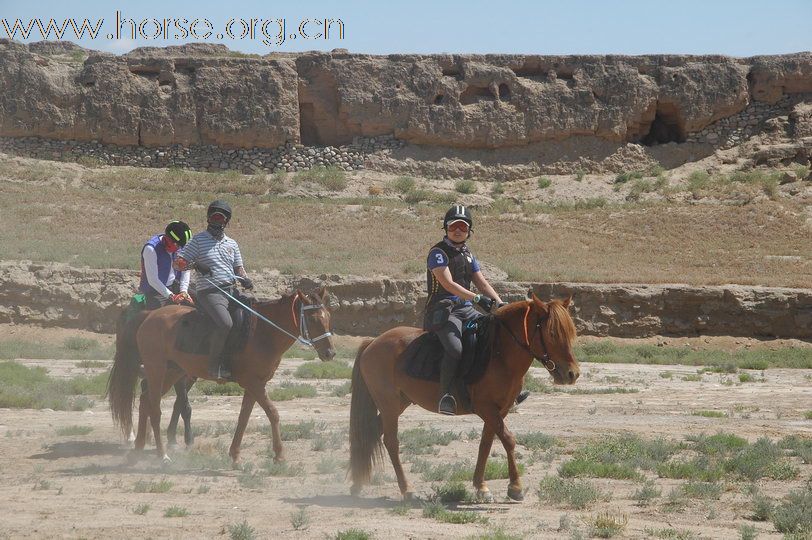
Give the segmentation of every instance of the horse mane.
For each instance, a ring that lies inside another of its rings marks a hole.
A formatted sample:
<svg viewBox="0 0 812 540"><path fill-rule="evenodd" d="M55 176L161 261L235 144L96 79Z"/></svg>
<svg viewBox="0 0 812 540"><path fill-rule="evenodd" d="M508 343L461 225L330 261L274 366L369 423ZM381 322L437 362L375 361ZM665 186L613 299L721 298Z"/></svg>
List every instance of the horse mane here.
<svg viewBox="0 0 812 540"><path fill-rule="evenodd" d="M561 300L556 299L549 302L547 305L549 309L549 329L552 335L556 336L572 345L576 337L576 327L567 309Z"/></svg>
<svg viewBox="0 0 812 540"><path fill-rule="evenodd" d="M567 309L561 300L555 299L547 303L549 318L549 330L552 336L559 338L572 346L577 334L575 325ZM503 318L515 312L524 311L533 303L529 300L509 304L501 309L499 314L499 318Z"/></svg>

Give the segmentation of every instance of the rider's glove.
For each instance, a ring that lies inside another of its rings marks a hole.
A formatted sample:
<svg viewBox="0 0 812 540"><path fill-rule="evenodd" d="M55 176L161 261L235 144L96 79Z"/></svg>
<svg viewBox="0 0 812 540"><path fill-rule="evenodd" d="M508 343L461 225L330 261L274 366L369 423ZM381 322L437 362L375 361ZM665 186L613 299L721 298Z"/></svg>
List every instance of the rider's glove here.
<svg viewBox="0 0 812 540"><path fill-rule="evenodd" d="M183 293L178 293L180 294L170 294L169 298L172 303L177 304L182 304L185 300L186 302L186 298Z"/></svg>
<svg viewBox="0 0 812 540"><path fill-rule="evenodd" d="M242 282L243 286L246 290L250 290L254 288L254 286L253 281L249 278L244 276L240 278L241 283Z"/></svg>
<svg viewBox="0 0 812 540"><path fill-rule="evenodd" d="M490 312L490 311L494 304L494 300L485 295L477 294L474 298L474 303L478 305L486 312Z"/></svg>

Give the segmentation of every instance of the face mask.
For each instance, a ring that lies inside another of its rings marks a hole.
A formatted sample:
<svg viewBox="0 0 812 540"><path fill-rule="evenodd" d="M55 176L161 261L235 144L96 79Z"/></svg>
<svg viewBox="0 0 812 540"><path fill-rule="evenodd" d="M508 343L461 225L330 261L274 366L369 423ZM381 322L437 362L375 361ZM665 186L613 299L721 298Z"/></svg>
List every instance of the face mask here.
<svg viewBox="0 0 812 540"><path fill-rule="evenodd" d="M224 236L224 232L225 224L209 223L207 229L208 232L215 238L219 240Z"/></svg>

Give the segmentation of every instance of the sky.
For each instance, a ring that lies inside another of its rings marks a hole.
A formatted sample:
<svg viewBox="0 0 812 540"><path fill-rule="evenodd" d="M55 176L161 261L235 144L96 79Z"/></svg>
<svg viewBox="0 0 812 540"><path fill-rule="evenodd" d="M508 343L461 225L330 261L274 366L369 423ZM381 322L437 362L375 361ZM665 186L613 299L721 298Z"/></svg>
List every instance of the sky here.
<svg viewBox="0 0 812 540"><path fill-rule="evenodd" d="M139 46L161 46L195 42L224 43L231 49L246 53L293 52L345 48L354 53L382 54L405 53L623 54L719 54L742 57L763 54L780 54L812 50L812 0L671 0L614 0L525 1L497 0L326 1L286 1L206 2L142 0L135 2L98 1L0 0L0 38L10 37L16 20L31 31L27 40L21 37L19 25L16 40L27 42L43 40L37 21L45 28L51 18L59 27L67 23L64 38L86 47L121 54ZM83 19L99 29L97 39L75 37L70 20L79 28ZM325 19L331 21L328 34L323 34ZM230 21L231 38L224 31Z"/></svg>

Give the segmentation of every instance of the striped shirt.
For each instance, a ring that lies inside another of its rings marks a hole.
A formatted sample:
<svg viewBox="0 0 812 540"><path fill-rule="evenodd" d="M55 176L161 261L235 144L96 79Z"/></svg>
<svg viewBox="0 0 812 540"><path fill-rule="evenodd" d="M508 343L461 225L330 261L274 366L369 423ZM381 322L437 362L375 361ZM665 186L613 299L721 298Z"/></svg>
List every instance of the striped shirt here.
<svg viewBox="0 0 812 540"><path fill-rule="evenodd" d="M233 284L235 280L235 274L234 269L243 265L241 254L237 242L225 235L219 240L215 239L207 230L194 235L190 241L181 249L178 255L190 263L197 262L211 269L211 276L207 275L204 277L199 271L195 271L195 284L198 291L214 288L207 278L220 287Z"/></svg>

